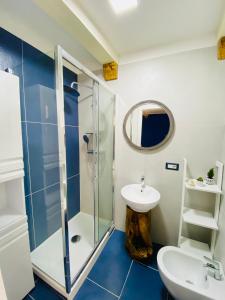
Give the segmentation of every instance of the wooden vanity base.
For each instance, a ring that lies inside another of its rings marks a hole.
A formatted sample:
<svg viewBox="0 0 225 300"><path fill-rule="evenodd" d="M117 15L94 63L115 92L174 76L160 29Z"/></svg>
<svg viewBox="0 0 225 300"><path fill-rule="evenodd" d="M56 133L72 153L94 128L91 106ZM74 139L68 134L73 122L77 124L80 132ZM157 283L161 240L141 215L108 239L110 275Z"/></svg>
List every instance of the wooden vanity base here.
<svg viewBox="0 0 225 300"><path fill-rule="evenodd" d="M125 245L131 257L137 260L149 260L153 253L151 237L150 231L151 229L151 212L143 213L136 212L127 206L126 223L126 241Z"/></svg>

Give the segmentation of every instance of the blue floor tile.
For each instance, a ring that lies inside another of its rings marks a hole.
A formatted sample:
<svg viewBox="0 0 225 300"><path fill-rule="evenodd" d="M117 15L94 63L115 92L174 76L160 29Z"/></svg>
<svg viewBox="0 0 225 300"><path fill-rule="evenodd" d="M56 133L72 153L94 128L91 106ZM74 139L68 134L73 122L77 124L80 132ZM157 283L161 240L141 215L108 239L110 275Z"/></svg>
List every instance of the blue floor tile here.
<svg viewBox="0 0 225 300"><path fill-rule="evenodd" d="M119 299L95 284L88 280L86 280L80 289L78 293L75 297L74 300L114 300Z"/></svg>
<svg viewBox="0 0 225 300"><path fill-rule="evenodd" d="M124 283L132 260L126 252L124 244L125 240L125 236L123 232L115 230L111 237L90 273L88 277L97 283L113 293L119 296L121 292Z"/></svg>
<svg viewBox="0 0 225 300"><path fill-rule="evenodd" d="M123 300L135 300L139 299L144 300L167 300L167 291L164 286L160 278L159 272L152 269L146 266L140 264L136 262L133 262L128 278L123 291L122 295L120 299Z"/></svg>
<svg viewBox="0 0 225 300"><path fill-rule="evenodd" d="M32 299L39 300L64 300L65 298L57 293L57 292L40 279L38 279L36 283L35 288L22 300L34 300Z"/></svg>
<svg viewBox="0 0 225 300"><path fill-rule="evenodd" d="M158 252L163 246L159 244L153 243L153 254L150 260L146 262L143 262L143 264L144 264L158 270L157 260L157 256Z"/></svg>

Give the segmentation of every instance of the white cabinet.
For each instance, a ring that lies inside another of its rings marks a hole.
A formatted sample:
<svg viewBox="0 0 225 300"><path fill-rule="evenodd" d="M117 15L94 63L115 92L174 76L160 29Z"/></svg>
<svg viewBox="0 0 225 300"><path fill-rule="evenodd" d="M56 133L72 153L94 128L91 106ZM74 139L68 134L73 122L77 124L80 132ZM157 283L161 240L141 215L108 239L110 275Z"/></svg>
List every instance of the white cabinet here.
<svg viewBox="0 0 225 300"><path fill-rule="evenodd" d="M27 219L26 214L24 188L23 182L24 174L21 125L20 108L19 78L15 75L0 71L0 139L1 143L0 152L0 268L8 300L21 300L34 287L34 283L29 245Z"/></svg>
<svg viewBox="0 0 225 300"><path fill-rule="evenodd" d="M1 143L0 152L0 175L2 176L3 173L17 172L23 170L23 154L22 149L21 128L20 124L21 120L20 115L19 88L19 78L11 74L1 71L0 72L0 139Z"/></svg>
<svg viewBox="0 0 225 300"><path fill-rule="evenodd" d="M4 286L8 300L14 300L23 299L24 297L30 290L34 286L33 275L31 265L29 249L29 243L27 227L26 221L25 224L6 235L0 238L0 263Z"/></svg>

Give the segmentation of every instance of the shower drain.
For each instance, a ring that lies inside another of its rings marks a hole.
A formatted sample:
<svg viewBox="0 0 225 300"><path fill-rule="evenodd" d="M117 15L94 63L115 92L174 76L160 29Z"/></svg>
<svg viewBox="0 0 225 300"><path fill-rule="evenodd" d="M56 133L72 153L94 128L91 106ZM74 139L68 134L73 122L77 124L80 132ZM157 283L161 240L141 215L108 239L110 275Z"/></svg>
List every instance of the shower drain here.
<svg viewBox="0 0 225 300"><path fill-rule="evenodd" d="M75 235L71 238L71 242L75 243L80 241L81 240L81 236L79 235Z"/></svg>

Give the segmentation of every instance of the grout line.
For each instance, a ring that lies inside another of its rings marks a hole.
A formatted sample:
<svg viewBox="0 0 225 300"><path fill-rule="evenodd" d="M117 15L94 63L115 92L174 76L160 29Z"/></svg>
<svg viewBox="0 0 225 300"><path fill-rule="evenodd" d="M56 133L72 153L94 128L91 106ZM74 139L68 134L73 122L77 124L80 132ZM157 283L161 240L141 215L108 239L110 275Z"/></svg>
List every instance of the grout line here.
<svg viewBox="0 0 225 300"><path fill-rule="evenodd" d="M28 177L29 182L30 192L32 191L31 184L31 176L30 159L28 143L28 135L27 124L25 123L26 142L27 152L27 161L28 165L29 179ZM23 44L23 40L22 43L22 79L23 91L24 109L24 116L26 121L27 115L26 107L25 94L24 75L24 61ZM32 230L33 232L34 248L36 248L36 239L35 228L34 219L33 206L33 202L32 195L31 193L30 198L31 212L33 229Z"/></svg>
<svg viewBox="0 0 225 300"><path fill-rule="evenodd" d="M114 296L119 299L119 296L110 291L97 283L89 278L88 276L87 279L88 280L97 286L106 291Z"/></svg>
<svg viewBox="0 0 225 300"><path fill-rule="evenodd" d="M37 124L44 125L49 125L58 126L58 125L57 123L43 122L33 121L23 120L25 121L21 121L21 123ZM81 126L77 125L64 125L65 127L69 127L78 128Z"/></svg>
<svg viewBox="0 0 225 300"><path fill-rule="evenodd" d="M75 177L80 175L80 173L78 173L72 176L68 177L67 176L67 180L69 180Z"/></svg>
<svg viewBox="0 0 225 300"><path fill-rule="evenodd" d="M81 126L77 125L66 125L65 123L65 127L70 127L79 128Z"/></svg>
<svg viewBox="0 0 225 300"><path fill-rule="evenodd" d="M31 121L25 121L26 123L31 124L36 124L45 125L49 125L58 126L58 124L54 123L45 122Z"/></svg>
<svg viewBox="0 0 225 300"><path fill-rule="evenodd" d="M157 272L159 272L159 270L153 267L147 265L139 261L135 260L135 262L141 265L153 270Z"/></svg>
<svg viewBox="0 0 225 300"><path fill-rule="evenodd" d="M35 300L35 298L29 294L28 293L28 297L30 297L30 299Z"/></svg>
<svg viewBox="0 0 225 300"><path fill-rule="evenodd" d="M44 188L37 190L32 193L25 195L25 197L31 196L42 191L45 191L47 189L57 185L61 183L60 182L56 182L56 183L46 186ZM67 178L67 180L68 180L80 175L80 173L78 173L74 175Z"/></svg>
<svg viewBox="0 0 225 300"><path fill-rule="evenodd" d="M49 188L53 187L59 184L60 184L60 182L56 182L56 183L46 186L43 188L33 192L34 193L29 194L32 195L45 190Z"/></svg>
<svg viewBox="0 0 225 300"><path fill-rule="evenodd" d="M122 295L124 289L128 278L133 264L133 259L132 261L129 268L126 278L121 291L119 298L120 299Z"/></svg>

